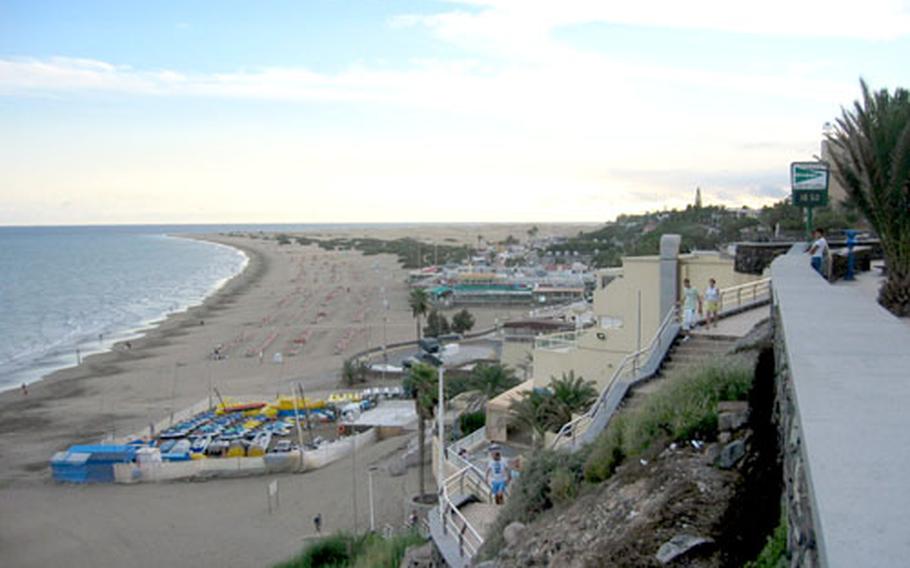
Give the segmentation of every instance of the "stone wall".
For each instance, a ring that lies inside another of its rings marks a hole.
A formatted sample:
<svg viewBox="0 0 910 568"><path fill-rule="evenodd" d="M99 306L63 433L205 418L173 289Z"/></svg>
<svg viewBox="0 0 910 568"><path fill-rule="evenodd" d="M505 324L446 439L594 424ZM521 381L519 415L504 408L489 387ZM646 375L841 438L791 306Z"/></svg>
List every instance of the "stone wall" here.
<svg viewBox="0 0 910 568"><path fill-rule="evenodd" d="M785 343L780 328L779 312L776 306L772 312L772 322L774 334L776 389L774 420L779 430L779 447L782 454L784 484L783 505L786 509L788 525L788 549L791 567L814 567L819 566L811 491L805 472L805 460L802 450L801 429L795 402Z"/></svg>

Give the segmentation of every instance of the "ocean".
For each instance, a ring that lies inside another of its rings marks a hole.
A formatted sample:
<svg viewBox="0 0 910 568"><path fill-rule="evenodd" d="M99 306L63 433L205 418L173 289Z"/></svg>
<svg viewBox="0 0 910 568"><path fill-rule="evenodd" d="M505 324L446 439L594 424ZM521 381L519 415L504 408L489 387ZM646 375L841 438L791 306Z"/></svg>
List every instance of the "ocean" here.
<svg viewBox="0 0 910 568"><path fill-rule="evenodd" d="M106 227L0 227L0 390L7 390L34 381L55 370L76 364L78 349L80 357L109 349L115 342L136 337L170 314L198 304L244 268L248 259L241 251L227 246L168 236L172 233L210 233L233 229L250 230L250 227L195 226L110 226Z"/></svg>

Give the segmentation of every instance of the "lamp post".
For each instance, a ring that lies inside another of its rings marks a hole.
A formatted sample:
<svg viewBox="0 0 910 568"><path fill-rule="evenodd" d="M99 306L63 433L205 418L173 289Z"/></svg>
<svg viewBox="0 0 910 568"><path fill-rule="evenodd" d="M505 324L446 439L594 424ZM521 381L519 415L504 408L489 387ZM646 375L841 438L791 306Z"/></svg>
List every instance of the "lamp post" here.
<svg viewBox="0 0 910 568"><path fill-rule="evenodd" d="M379 468L376 466L370 466L368 469L368 490L369 494L370 516L370 531L375 533L374 505L373 496L373 473Z"/></svg>
<svg viewBox="0 0 910 568"><path fill-rule="evenodd" d="M427 361L437 368L438 374L438 398L437 419L439 447L437 478L437 494L440 500L438 501L441 526L444 526L444 508L441 499L443 493L443 489L445 474L445 449L444 426L444 363L440 357L433 354L427 353Z"/></svg>

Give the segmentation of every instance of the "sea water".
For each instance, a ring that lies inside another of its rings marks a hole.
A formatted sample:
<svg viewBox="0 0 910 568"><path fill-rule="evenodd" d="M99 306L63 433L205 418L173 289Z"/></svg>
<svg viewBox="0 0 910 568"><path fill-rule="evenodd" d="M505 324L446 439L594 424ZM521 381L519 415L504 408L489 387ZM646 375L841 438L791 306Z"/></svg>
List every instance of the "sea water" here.
<svg viewBox="0 0 910 568"><path fill-rule="evenodd" d="M215 232L213 227L118 226L110 227L0 227L0 391L39 379L53 370L75 365L78 357L110 349L115 342L134 338L170 314L197 304L244 268L248 259L240 250L221 245L168 235L172 233Z"/></svg>

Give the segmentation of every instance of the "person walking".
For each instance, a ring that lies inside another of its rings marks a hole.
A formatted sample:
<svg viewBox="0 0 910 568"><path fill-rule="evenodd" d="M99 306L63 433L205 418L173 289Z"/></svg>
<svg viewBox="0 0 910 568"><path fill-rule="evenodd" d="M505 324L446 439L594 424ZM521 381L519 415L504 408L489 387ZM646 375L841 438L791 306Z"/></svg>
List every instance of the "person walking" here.
<svg viewBox="0 0 910 568"><path fill-rule="evenodd" d="M485 476L486 483L490 485L491 491L494 497L495 505L503 505L504 494L510 478L509 468L503 460L500 452L498 446L491 447L492 457L486 469Z"/></svg>
<svg viewBox="0 0 910 568"><path fill-rule="evenodd" d="M706 328L717 327L717 323L720 300L720 292L716 285L716 279L710 278L704 294L704 306L706 321Z"/></svg>
<svg viewBox="0 0 910 568"><path fill-rule="evenodd" d="M317 534L321 534L321 529L322 521L321 512L314 517L313 522L315 527L315 531Z"/></svg>
<svg viewBox="0 0 910 568"><path fill-rule="evenodd" d="M702 312L702 300L697 289L691 285L690 281L687 277L683 282L684 286L683 291L683 299L682 303L683 313L682 327L685 335L684 341L688 339L690 330L696 326L696 314L700 315Z"/></svg>

